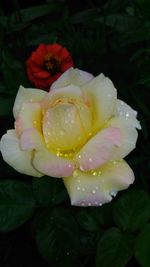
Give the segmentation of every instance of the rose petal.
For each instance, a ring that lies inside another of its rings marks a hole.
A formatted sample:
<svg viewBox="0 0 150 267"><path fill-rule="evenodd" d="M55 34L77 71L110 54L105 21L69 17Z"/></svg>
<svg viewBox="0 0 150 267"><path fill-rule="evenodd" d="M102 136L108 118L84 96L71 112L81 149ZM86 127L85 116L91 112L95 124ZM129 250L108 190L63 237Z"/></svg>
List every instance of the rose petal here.
<svg viewBox="0 0 150 267"><path fill-rule="evenodd" d="M74 170L74 165L73 161L68 159L62 158L52 153L45 149L37 151L36 152L33 160L33 164L36 169L40 172L45 174L46 175L54 177L66 177L72 175L72 174Z"/></svg>
<svg viewBox="0 0 150 267"><path fill-rule="evenodd" d="M71 84L78 86L80 86L91 80L93 77L93 75L87 72L77 69L70 68L64 73L61 76L57 81L53 83L50 89L52 89L50 90L56 89L67 86Z"/></svg>
<svg viewBox="0 0 150 267"><path fill-rule="evenodd" d="M28 129L23 133L21 137L20 142L22 149L26 149L30 151L30 150L34 149L34 155L32 164L38 171L46 175L54 177L64 177L72 175L72 174L74 170L74 164L73 160L65 158L60 157L53 153L49 151L45 148L45 143L44 143L42 135L37 131L34 129Z"/></svg>
<svg viewBox="0 0 150 267"><path fill-rule="evenodd" d="M141 128L140 122L137 120L136 115L137 117L137 112L134 110L127 104L121 100L117 99L115 111L114 109L114 115L116 116L120 116L125 118L128 125L134 127L138 129L142 129Z"/></svg>
<svg viewBox="0 0 150 267"><path fill-rule="evenodd" d="M15 123L16 132L19 137L20 135L25 129L30 128L36 128L40 133L41 131L41 117L42 119L41 107L39 103L31 103L27 102L29 103L24 103Z"/></svg>
<svg viewBox="0 0 150 267"><path fill-rule="evenodd" d="M80 151L77 155L76 158L77 164L79 164L79 168L82 170L90 170L98 168L103 164L112 159L116 149L116 147L120 146L121 138L120 129L111 127L109 128L104 129L90 139Z"/></svg>
<svg viewBox="0 0 150 267"><path fill-rule="evenodd" d="M64 183L69 194L71 200L71 204L77 206L100 206L105 203L110 202L115 195L116 195L118 191L125 189L131 184L133 183L134 179L134 175L132 170L127 163L123 160L119 161L114 161L108 163L104 165L99 169L95 171L85 172L79 170L75 170L72 177L63 178Z"/></svg>
<svg viewBox="0 0 150 267"><path fill-rule="evenodd" d="M70 85L65 87L64 87L57 90L53 90L48 93L41 103L42 109L45 110L46 110L54 106L58 103L68 103L73 104L75 105L77 101L81 102L82 98L84 102L84 97L80 88L74 85Z"/></svg>
<svg viewBox="0 0 150 267"><path fill-rule="evenodd" d="M32 128L27 128L29 129L24 130L20 138L20 145L22 150L30 150L30 151L34 149L39 150L44 148L45 144L44 145L44 140L42 134L39 133L36 129Z"/></svg>
<svg viewBox="0 0 150 267"><path fill-rule="evenodd" d="M94 78L90 81L81 87L81 88L87 95L93 109L93 128L96 133L111 116L113 113L116 102L117 94L116 90L113 84L110 79L106 77L102 74L100 74L100 75Z"/></svg>
<svg viewBox="0 0 150 267"><path fill-rule="evenodd" d="M119 117L115 117L111 119L107 122L106 127L117 127L120 129L121 135L121 141L120 145L116 150L114 154L112 159L119 159L123 158L129 154L136 146L136 143L138 135L137 130L133 127L132 127L131 123L128 122L128 118L127 120L126 117L121 116Z"/></svg>
<svg viewBox="0 0 150 267"><path fill-rule="evenodd" d="M22 86L20 86L16 97L13 109L13 113L15 118L16 119L22 107L22 104L25 102L36 102L40 101L46 96L47 92L44 91L39 89L37 89L39 90L30 88L25 88Z"/></svg>
<svg viewBox="0 0 150 267"><path fill-rule="evenodd" d="M18 139L15 133L15 130L9 130L2 138L0 142L0 149L4 160L12 167L19 172L31 176L40 177L44 175L42 174L35 169L34 168L32 165L32 153L29 151L25 151L21 150L19 144Z"/></svg>

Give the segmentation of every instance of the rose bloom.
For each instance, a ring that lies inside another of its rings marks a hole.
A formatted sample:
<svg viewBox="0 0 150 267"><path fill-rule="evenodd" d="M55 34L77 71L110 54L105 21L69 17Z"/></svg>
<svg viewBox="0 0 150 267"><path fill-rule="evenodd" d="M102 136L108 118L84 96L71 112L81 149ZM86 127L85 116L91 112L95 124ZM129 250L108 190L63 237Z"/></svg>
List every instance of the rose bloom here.
<svg viewBox="0 0 150 267"><path fill-rule="evenodd" d="M133 110L130 106L117 98L117 93L112 81L102 74L94 78L90 73L76 69L70 68L55 82L52 85L49 93L41 90L31 89L26 89L20 86L14 105L13 111L15 119L15 129L8 130L1 140L0 147L4 160L19 172L36 177L40 177L44 175L55 177L62 177L65 185L70 197L72 205L81 206L100 206L104 203L110 202L119 190L126 189L134 180L134 175L129 165L122 159L127 155L135 148L137 137L138 136L136 128L141 129L140 124L136 118L137 112Z"/></svg>
<svg viewBox="0 0 150 267"><path fill-rule="evenodd" d="M26 63L27 65L27 73L30 81L38 88L45 89L49 89L50 85L61 76L61 74L74 65L73 62L72 58L68 50L60 45L58 44L44 45L46 44L40 44L38 48L33 52L29 58Z"/></svg>

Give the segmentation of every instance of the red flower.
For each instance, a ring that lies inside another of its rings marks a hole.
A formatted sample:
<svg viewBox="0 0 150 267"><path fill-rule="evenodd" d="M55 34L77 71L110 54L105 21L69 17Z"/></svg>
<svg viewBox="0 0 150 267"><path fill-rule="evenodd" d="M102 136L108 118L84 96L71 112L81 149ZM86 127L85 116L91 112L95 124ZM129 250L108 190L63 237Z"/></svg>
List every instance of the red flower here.
<svg viewBox="0 0 150 267"><path fill-rule="evenodd" d="M72 58L68 50L60 45L58 44L44 45L46 44L40 44L38 48L33 52L29 58L26 63L27 65L27 73L30 81L38 88L45 89L49 89L50 85L57 79L62 75L61 74L74 65L73 62Z"/></svg>

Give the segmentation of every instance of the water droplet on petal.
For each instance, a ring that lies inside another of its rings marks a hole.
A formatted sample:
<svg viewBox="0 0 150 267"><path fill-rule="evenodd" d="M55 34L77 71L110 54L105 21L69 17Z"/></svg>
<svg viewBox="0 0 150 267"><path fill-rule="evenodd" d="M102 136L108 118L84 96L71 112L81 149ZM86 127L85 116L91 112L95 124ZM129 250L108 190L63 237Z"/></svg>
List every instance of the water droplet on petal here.
<svg viewBox="0 0 150 267"><path fill-rule="evenodd" d="M82 189L78 186L77 189L78 190Z"/></svg>
<svg viewBox="0 0 150 267"><path fill-rule="evenodd" d="M73 176L74 178L78 176L78 172L75 170L73 174Z"/></svg>
<svg viewBox="0 0 150 267"><path fill-rule="evenodd" d="M96 192L93 188L92 193L93 194L97 193Z"/></svg>
<svg viewBox="0 0 150 267"><path fill-rule="evenodd" d="M91 174L94 176L98 175L97 174L97 172L95 171Z"/></svg>
<svg viewBox="0 0 150 267"><path fill-rule="evenodd" d="M102 206L102 203L99 203L99 206Z"/></svg>
<svg viewBox="0 0 150 267"><path fill-rule="evenodd" d="M89 158L89 162L92 162L94 160L91 158Z"/></svg>
<svg viewBox="0 0 150 267"><path fill-rule="evenodd" d="M81 164L80 169L82 171L84 171L85 170L83 166Z"/></svg>
<svg viewBox="0 0 150 267"><path fill-rule="evenodd" d="M91 203L89 201L88 206L91 206Z"/></svg>

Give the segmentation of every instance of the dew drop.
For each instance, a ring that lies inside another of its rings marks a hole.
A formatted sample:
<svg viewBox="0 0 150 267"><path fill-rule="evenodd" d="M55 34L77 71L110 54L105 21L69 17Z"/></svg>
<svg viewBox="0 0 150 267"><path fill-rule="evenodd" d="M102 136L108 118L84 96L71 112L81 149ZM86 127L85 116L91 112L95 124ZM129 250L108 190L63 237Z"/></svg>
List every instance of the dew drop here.
<svg viewBox="0 0 150 267"><path fill-rule="evenodd" d="M85 190L84 186L82 189L83 193Z"/></svg>
<svg viewBox="0 0 150 267"><path fill-rule="evenodd" d="M75 170L73 174L73 176L75 179L78 175L78 172Z"/></svg>
<svg viewBox="0 0 150 267"><path fill-rule="evenodd" d="M96 171L91 174L94 176L98 175L97 174L97 172Z"/></svg>
<svg viewBox="0 0 150 267"><path fill-rule="evenodd" d="M96 192L93 188L92 193L93 194L97 193Z"/></svg>
<svg viewBox="0 0 150 267"><path fill-rule="evenodd" d="M102 206L102 203L99 203L99 206Z"/></svg>
<svg viewBox="0 0 150 267"><path fill-rule="evenodd" d="M78 191L82 189L78 186L77 189Z"/></svg>
<svg viewBox="0 0 150 267"><path fill-rule="evenodd" d="M91 158L89 158L89 162L92 162L94 160Z"/></svg>
<svg viewBox="0 0 150 267"><path fill-rule="evenodd" d="M117 192L112 192L109 194L113 197L115 197L117 194Z"/></svg>
<svg viewBox="0 0 150 267"><path fill-rule="evenodd" d="M83 166L81 164L80 169L82 171L84 171L85 170Z"/></svg>
<svg viewBox="0 0 150 267"><path fill-rule="evenodd" d="M91 203L89 201L88 206L91 206Z"/></svg>

